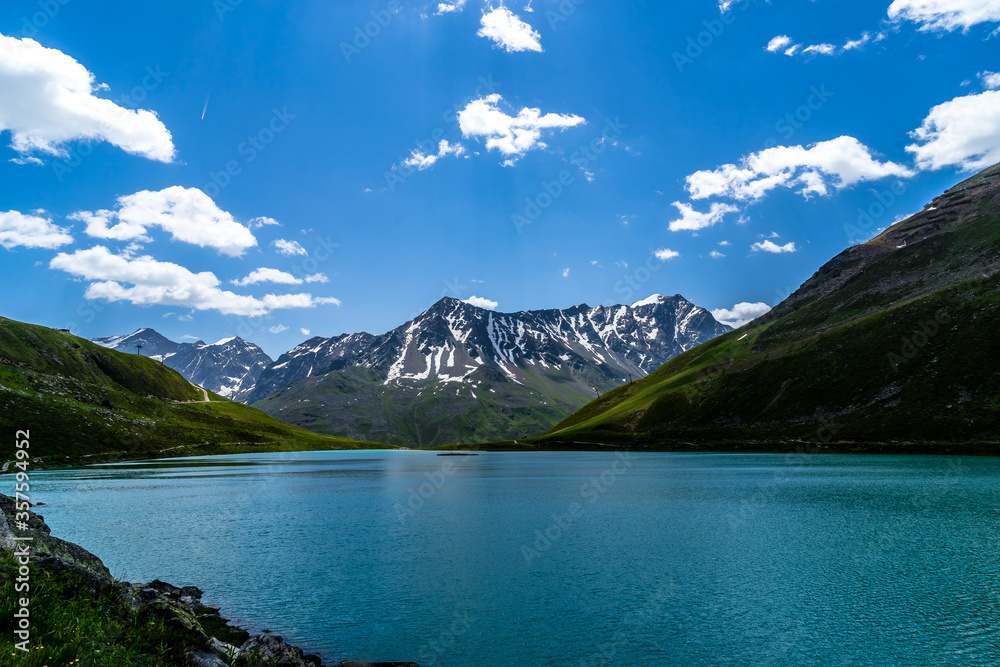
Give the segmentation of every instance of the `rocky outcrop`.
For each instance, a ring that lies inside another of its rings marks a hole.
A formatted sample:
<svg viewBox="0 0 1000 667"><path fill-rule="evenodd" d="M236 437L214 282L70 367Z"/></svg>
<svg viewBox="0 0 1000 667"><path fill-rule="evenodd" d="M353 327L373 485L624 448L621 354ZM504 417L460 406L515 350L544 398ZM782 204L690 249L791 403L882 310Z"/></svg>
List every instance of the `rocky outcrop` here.
<svg viewBox="0 0 1000 667"><path fill-rule="evenodd" d="M50 531L42 516L27 509L27 520L18 516L17 504L13 498L0 494L0 549L16 553L28 545L32 566L59 574L64 573L76 575L95 594L110 587L117 588L132 618L155 617L176 631L185 641L185 653L189 666L198 667L323 667L320 656L306 654L300 649L285 642L282 637L268 632L252 636L244 630L232 625L220 615L220 607L202 604L203 591L194 586L178 587L159 580L143 584L116 581L98 557L77 545L51 536ZM419 667L413 663L362 663L347 661L337 667Z"/></svg>
<svg viewBox="0 0 1000 667"><path fill-rule="evenodd" d="M50 531L42 516L30 511L23 527L17 530L17 537L31 537L30 541L18 542L15 538L13 530L18 524L15 498L0 494L0 509L2 513L0 520L0 548L9 551L14 551L17 545L30 544L32 563L38 567L48 568L62 572L71 572L79 575L87 587L95 591L102 590L114 581L109 571L99 558L77 545L51 536Z"/></svg>

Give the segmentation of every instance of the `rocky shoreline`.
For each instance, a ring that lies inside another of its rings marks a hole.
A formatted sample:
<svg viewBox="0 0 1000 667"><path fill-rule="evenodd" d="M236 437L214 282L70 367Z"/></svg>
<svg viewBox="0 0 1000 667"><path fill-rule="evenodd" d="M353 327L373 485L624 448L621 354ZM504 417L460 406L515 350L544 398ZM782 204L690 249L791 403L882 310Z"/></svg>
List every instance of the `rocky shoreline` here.
<svg viewBox="0 0 1000 667"><path fill-rule="evenodd" d="M221 615L219 607L201 603L203 592L195 586L178 587L158 580L143 584L117 581L99 558L78 545L53 537L43 517L32 511L28 512L27 528L20 527L14 532L16 508L14 498L0 494L0 550L16 554L28 543L31 570L46 570L58 576L74 577L95 597L111 590L118 594L123 604L124 619L156 618L172 629L183 644L184 667L254 667L267 665L277 667L329 667L319 655L305 654L303 650L285 642L281 636L267 632L255 635L233 625ZM338 663L336 667L419 667L413 662L392 662L372 663L348 661Z"/></svg>

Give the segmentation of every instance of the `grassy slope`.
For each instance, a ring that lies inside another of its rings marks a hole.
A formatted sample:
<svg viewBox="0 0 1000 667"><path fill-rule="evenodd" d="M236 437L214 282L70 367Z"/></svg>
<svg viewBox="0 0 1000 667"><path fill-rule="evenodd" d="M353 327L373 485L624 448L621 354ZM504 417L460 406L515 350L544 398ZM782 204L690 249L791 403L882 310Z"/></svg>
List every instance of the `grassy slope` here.
<svg viewBox="0 0 1000 667"><path fill-rule="evenodd" d="M163 456L181 456L262 451L290 451L353 448L381 446L317 434L282 422L261 412L209 393L210 402L202 402L202 392L173 370L149 358L112 351L67 333L0 317L0 429L9 433L22 429L30 430L32 456L43 458L35 466Z"/></svg>
<svg viewBox="0 0 1000 667"><path fill-rule="evenodd" d="M659 449L786 449L800 442L838 450L927 451L927 446L960 446L965 451L996 454L1000 433L1000 377L995 364L1000 338L1000 169L994 168L956 187L925 211L896 226L866 244L849 249L828 264L771 315L707 343L675 359L645 379L605 394L529 445L554 448L609 445Z"/></svg>

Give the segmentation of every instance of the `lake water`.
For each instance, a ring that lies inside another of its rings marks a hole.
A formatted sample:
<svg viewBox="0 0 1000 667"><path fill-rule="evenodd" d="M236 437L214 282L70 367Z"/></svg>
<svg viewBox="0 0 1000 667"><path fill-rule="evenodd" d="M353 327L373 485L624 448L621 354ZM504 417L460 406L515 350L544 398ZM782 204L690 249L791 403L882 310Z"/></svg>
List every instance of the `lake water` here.
<svg viewBox="0 0 1000 667"><path fill-rule="evenodd" d="M945 457L567 453L489 453L474 457L440 457L419 451L244 455L134 463L32 474L33 498L55 534L97 553L115 575L133 581L163 580L203 588L207 604L222 604L224 614L256 630L269 629L334 663L340 659L417 661L422 667L646 665L1000 665L1000 460Z"/></svg>

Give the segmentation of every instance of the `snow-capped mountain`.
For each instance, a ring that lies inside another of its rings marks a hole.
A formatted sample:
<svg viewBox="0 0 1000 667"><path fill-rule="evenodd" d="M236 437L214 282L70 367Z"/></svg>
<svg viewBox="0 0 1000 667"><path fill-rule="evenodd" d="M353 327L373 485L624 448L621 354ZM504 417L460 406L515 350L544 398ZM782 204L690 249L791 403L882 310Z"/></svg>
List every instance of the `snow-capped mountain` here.
<svg viewBox="0 0 1000 667"><path fill-rule="evenodd" d="M145 328L128 335L92 339L95 343L118 351L143 354L159 360L177 371L188 380L220 395L235 400L241 400L254 386L258 377L272 359L257 346L238 337L229 338L210 344L200 341L193 343L177 343L166 338L153 329Z"/></svg>
<svg viewBox="0 0 1000 667"><path fill-rule="evenodd" d="M168 339L151 328L142 328L128 335L106 337L92 339L98 345L126 353L138 353L158 360L162 360L169 355L176 353L181 344Z"/></svg>
<svg viewBox="0 0 1000 667"><path fill-rule="evenodd" d="M360 333L309 340L282 356L259 376L256 387L245 399L276 416L310 428L332 432L336 423L339 434L394 441L400 417L384 410L410 409L416 430L426 421L428 399L449 397L447 409L434 403L454 420L468 410L483 412L479 399L498 400L496 408L524 427L515 433L535 431L606 391L649 373L673 357L731 329L715 320L711 313L679 296L656 295L633 304L593 308L583 305L564 310L526 311L508 314L490 311L447 297L410 322L382 335ZM531 402L550 407L552 413L539 421L535 412L526 417L517 411L532 411ZM351 423L384 423L372 432ZM439 429L448 438L452 427L443 422ZM498 428L496 437L511 435L509 428Z"/></svg>

